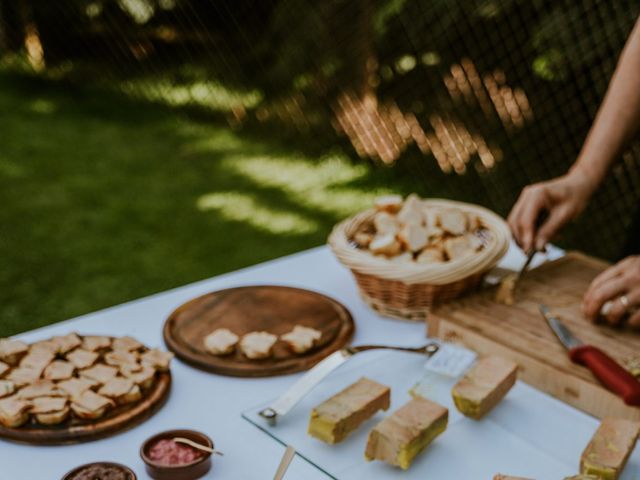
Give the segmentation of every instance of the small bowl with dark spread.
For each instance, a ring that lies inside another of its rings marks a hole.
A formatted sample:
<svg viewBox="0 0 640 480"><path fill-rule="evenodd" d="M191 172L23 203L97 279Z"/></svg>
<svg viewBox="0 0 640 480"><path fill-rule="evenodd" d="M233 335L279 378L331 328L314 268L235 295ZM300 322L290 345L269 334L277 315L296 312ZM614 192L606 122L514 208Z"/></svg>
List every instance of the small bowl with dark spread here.
<svg viewBox="0 0 640 480"><path fill-rule="evenodd" d="M129 468L120 464L108 462L96 462L80 466L71 471L64 476L62 480L136 480L137 478L134 472Z"/></svg>
<svg viewBox="0 0 640 480"><path fill-rule="evenodd" d="M191 430L172 430L157 434L145 441L140 450L141 457L145 463L147 472L151 477L157 480L194 480L206 474L211 469L211 453L204 451L183 443L177 442L173 438L185 438L203 446L213 449L214 445L211 439L202 433Z"/></svg>

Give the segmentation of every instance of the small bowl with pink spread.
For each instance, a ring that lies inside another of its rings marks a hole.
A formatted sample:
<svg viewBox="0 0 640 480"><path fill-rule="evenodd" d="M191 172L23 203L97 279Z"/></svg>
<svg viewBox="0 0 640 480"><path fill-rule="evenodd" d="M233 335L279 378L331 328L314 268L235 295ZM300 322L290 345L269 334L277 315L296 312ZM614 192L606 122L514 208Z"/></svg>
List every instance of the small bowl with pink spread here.
<svg viewBox="0 0 640 480"><path fill-rule="evenodd" d="M183 438L214 450L213 441L206 435L197 431L180 429L167 431L155 435L144 442L140 450L141 457L145 464L147 473L156 480L195 480L205 475L211 469L211 453L201 450L190 445L175 441L174 438Z"/></svg>

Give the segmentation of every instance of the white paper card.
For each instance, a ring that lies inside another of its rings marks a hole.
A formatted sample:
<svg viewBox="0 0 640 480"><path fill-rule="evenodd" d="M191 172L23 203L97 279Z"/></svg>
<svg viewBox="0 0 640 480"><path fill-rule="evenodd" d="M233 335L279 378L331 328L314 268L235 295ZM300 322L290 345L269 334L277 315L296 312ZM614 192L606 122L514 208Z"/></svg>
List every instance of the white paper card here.
<svg viewBox="0 0 640 480"><path fill-rule="evenodd" d="M475 361L477 357L476 353L463 347L455 345L443 343L440 346L438 351L426 362L425 367L428 371L452 378L457 378L467 371Z"/></svg>

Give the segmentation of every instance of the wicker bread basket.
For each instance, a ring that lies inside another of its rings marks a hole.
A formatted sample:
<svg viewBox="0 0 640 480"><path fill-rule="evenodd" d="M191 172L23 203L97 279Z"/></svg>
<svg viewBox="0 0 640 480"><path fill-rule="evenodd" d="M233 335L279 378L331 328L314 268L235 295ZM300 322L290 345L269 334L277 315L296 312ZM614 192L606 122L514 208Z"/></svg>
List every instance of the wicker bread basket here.
<svg viewBox="0 0 640 480"><path fill-rule="evenodd" d="M509 248L510 232L504 220L493 212L480 206L448 200L430 199L422 201L424 208L447 209L456 209L477 217L480 221L482 227L483 249L473 254L443 263L423 264L412 262L397 263L382 257L371 255L368 251L358 248L350 239L364 222L370 222L376 212L374 209L367 210L347 219L335 226L327 241L339 261L349 268L354 275L362 297L369 306L386 316L404 319L424 320L432 306L449 301L477 287L482 281L486 273L496 265Z"/></svg>

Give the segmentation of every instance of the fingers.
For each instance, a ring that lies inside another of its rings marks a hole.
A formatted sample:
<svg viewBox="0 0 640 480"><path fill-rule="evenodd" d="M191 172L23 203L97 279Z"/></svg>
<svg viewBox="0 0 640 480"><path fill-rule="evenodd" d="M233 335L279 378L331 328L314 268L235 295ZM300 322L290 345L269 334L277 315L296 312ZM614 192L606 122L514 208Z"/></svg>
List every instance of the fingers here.
<svg viewBox="0 0 640 480"><path fill-rule="evenodd" d="M635 306L640 305L640 290L636 290L626 293L627 302L623 301L621 296L611 300L611 309L606 313L603 312L602 317L609 323L613 325L619 325ZM630 323L631 319L629 318L628 322Z"/></svg>
<svg viewBox="0 0 640 480"><path fill-rule="evenodd" d="M531 251L534 247L534 240L536 232L536 222L542 210L545 210L545 198L543 193L538 186L531 186L524 189L516 204L509 215L508 222L513 234L514 238L520 247L526 252Z"/></svg>
<svg viewBox="0 0 640 480"><path fill-rule="evenodd" d="M537 224L537 220L540 214L544 209L545 205L544 198L540 195L533 195L530 202L527 203L522 212L520 218L520 228L522 235L523 248L526 253L532 250L536 247L535 243Z"/></svg>
<svg viewBox="0 0 640 480"><path fill-rule="evenodd" d="M640 256L629 256L603 272L594 279L585 295L583 303L583 310L586 316L593 320L600 318L613 325L619 325L626 321L632 328L640 328Z"/></svg>
<svg viewBox="0 0 640 480"><path fill-rule="evenodd" d="M523 192L509 214L507 221L512 233L512 235L517 245L521 248L523 248L522 241L522 234L519 221L523 204L523 198L524 192Z"/></svg>
<svg viewBox="0 0 640 480"><path fill-rule="evenodd" d="M520 234L519 227L517 221L518 215L519 203L516 203L512 209L507 219L507 222L512 233L512 236L517 245L522 249L520 238Z"/></svg>
<svg viewBox="0 0 640 480"><path fill-rule="evenodd" d="M536 250L543 250L546 245L553 237L567 222L571 217L569 208L561 207L550 211L549 216L538 231L535 240L535 246Z"/></svg>
<svg viewBox="0 0 640 480"><path fill-rule="evenodd" d="M586 317L593 321L597 319L601 309L605 302L615 299L627 292L627 287L625 279L621 276L617 276L596 288L590 288L585 297L583 303L583 311Z"/></svg>
<svg viewBox="0 0 640 480"><path fill-rule="evenodd" d="M632 328L636 329L640 329L640 310L636 310L629 318L627 324Z"/></svg>
<svg viewBox="0 0 640 480"><path fill-rule="evenodd" d="M628 257L610 267L596 277L592 282L590 286L589 290L599 288L603 284L609 281L615 277L621 275L626 269L631 257Z"/></svg>

